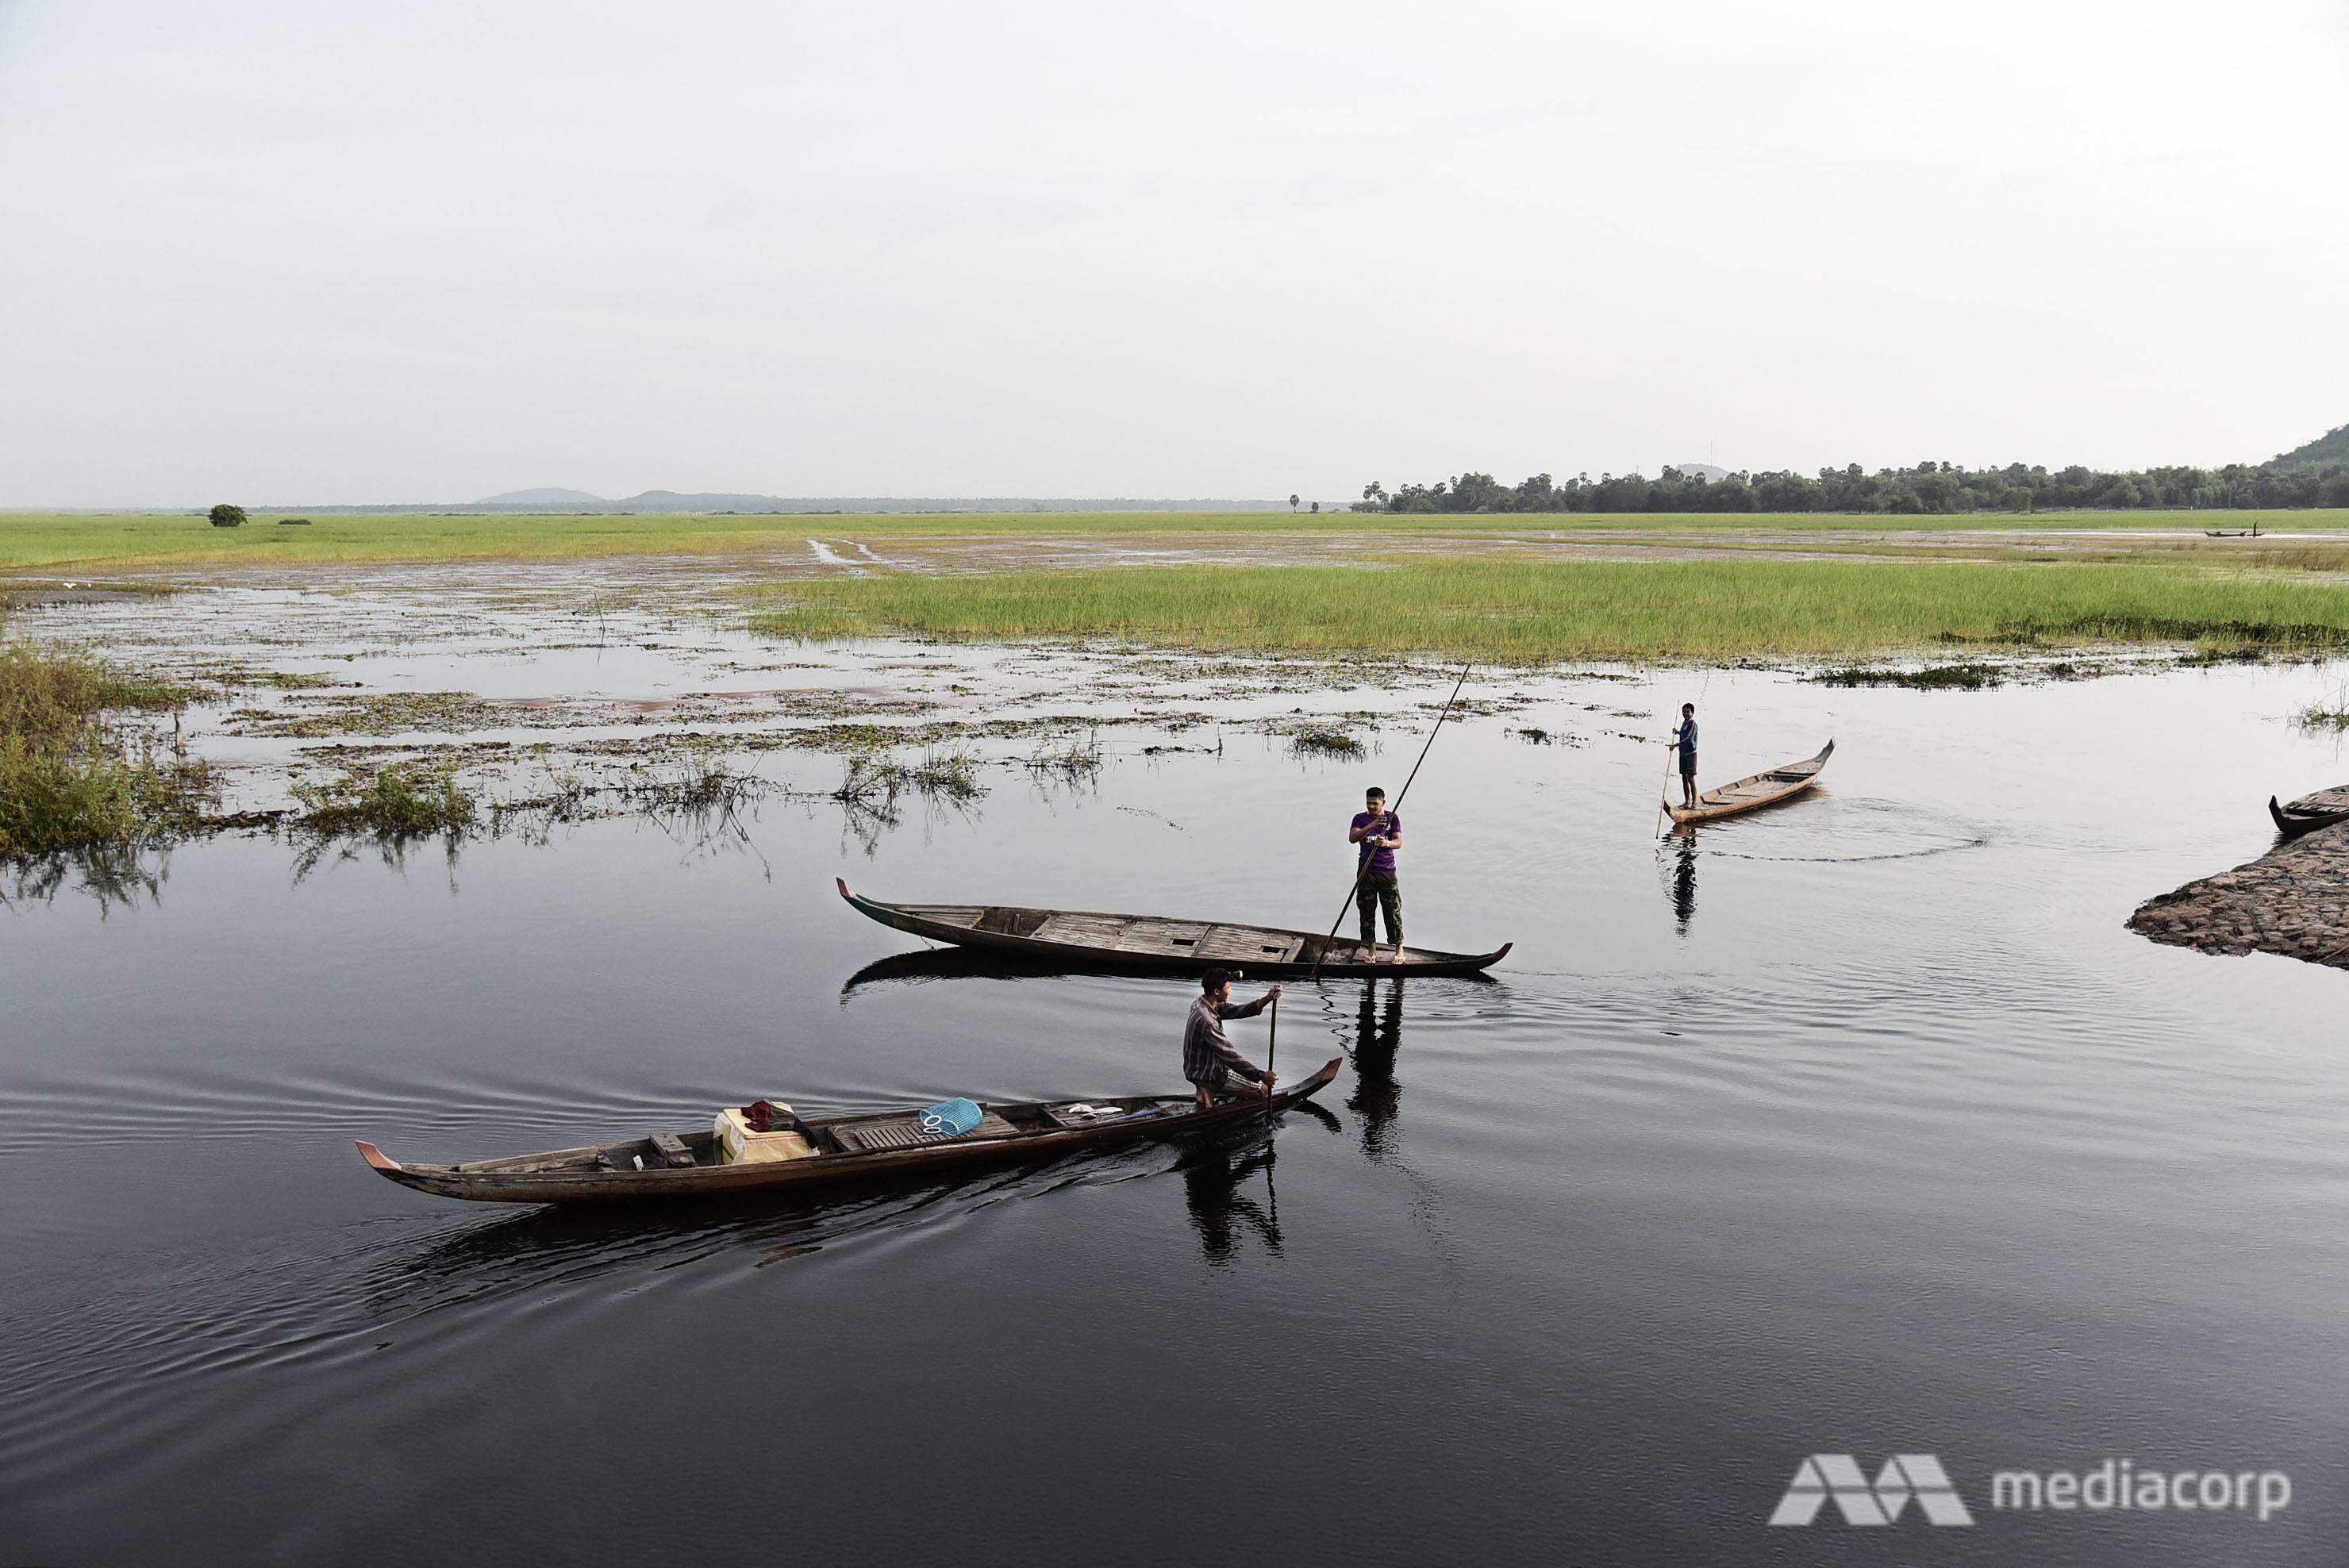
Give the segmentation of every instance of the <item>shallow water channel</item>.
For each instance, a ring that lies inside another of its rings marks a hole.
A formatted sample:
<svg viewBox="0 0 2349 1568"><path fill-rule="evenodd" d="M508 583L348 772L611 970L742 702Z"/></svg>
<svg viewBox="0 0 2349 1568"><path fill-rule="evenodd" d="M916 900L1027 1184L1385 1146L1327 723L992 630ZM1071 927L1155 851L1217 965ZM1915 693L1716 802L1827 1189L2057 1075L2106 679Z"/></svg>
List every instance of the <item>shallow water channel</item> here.
<svg viewBox="0 0 2349 1568"><path fill-rule="evenodd" d="M153 896L108 904L67 888L0 910L0 1562L471 1562L933 1553L981 1563L2338 1563L2349 1538L2349 1075L2342 973L2155 946L2121 927L2138 900L2264 849L2262 801L2343 778L2339 751L2284 722L2333 678L2312 669L2220 668L1961 692L1831 689L1764 670L1482 679L1485 710L1445 728L1404 809L1406 915L1415 942L1514 951L1489 980L1292 984L1279 1017L1282 1069L1347 1058L1318 1108L1221 1143L1096 1157L863 1198L572 1214L456 1204L391 1186L357 1159L355 1137L415 1159L467 1159L706 1125L715 1107L772 1095L812 1113L920 1101L1178 1090L1183 982L866 971L919 944L857 917L832 892L836 873L879 897L1113 908L1327 927L1351 874L1344 829L1364 783L1401 787L1440 676L1282 695L1142 678L1088 698L1106 710L1161 701L1191 719L1108 728L1091 779L1038 779L997 745L985 798L860 837L826 806L776 800L721 841L637 818L295 866L284 842L232 835L177 849ZM1764 1524L1810 1454L1937 1454L1976 1516L1973 1529ZM2088 1470L2109 1457L2168 1470L2289 1472L2282 1512L1992 1510L1993 1470ZM1816 799L1659 841L1663 714L1700 702L1709 781L1839 746ZM451 643L428 680L486 695L652 700L657 665ZM1074 657L884 647L789 652L833 685L893 690L916 657L952 658L989 713L1062 689ZM1292 710L1391 713L1361 761L1302 758L1261 722ZM836 759L785 751L762 766L822 783ZM220 738L215 755L259 758L281 743Z"/></svg>

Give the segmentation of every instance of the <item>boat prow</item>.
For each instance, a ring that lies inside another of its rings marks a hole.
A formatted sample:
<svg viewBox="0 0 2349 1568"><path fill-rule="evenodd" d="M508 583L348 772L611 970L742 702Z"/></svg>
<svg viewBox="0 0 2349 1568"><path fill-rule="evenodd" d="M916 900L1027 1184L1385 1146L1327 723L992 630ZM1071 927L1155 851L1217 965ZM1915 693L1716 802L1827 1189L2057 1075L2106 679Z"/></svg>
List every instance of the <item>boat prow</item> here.
<svg viewBox="0 0 2349 1568"><path fill-rule="evenodd" d="M2295 839L2322 829L2349 820L2349 788L2323 790L2289 803L2281 803L2272 794L2267 807L2278 834L2286 839Z"/></svg>

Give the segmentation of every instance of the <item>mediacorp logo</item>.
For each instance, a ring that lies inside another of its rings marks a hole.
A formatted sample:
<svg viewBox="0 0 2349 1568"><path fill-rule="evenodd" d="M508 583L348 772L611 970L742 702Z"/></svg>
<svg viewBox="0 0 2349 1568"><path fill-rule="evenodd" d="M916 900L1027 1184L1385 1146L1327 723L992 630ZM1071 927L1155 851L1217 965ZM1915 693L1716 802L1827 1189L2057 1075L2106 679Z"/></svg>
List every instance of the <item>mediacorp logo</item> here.
<svg viewBox="0 0 2349 1568"><path fill-rule="evenodd" d="M1853 1457L1847 1454L1820 1454L1805 1458L1768 1522L1774 1526L1808 1526L1831 1497L1848 1526L1884 1526L1896 1522L1913 1497L1927 1520L1939 1526L1971 1526L1975 1522L1936 1456L1930 1454L1895 1455L1884 1463L1872 1487Z"/></svg>
<svg viewBox="0 0 2349 1568"><path fill-rule="evenodd" d="M2241 1512L2263 1522L2290 1505L2291 1478L2282 1470L2171 1468L2109 1458L2085 1470L2001 1470L1991 1477L1989 1507L1995 1511L2113 1512ZM1831 1500L1847 1526L1876 1527L1898 1523L1912 1499L1926 1520L1934 1526L1972 1526L1976 1522L1935 1454L1898 1454L1887 1460L1871 1484L1850 1454L1816 1454L1804 1459L1767 1522L1773 1526L1809 1526Z"/></svg>

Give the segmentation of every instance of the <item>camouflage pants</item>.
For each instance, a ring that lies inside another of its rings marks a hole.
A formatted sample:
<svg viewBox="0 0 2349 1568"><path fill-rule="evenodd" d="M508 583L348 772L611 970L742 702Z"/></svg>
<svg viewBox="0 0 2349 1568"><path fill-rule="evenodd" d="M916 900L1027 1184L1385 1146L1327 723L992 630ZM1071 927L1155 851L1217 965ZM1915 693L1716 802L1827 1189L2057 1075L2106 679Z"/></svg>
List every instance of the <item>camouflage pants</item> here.
<svg viewBox="0 0 2349 1568"><path fill-rule="evenodd" d="M1357 901L1361 927L1361 940L1365 946L1374 944L1375 916L1382 909L1388 942L1400 945L1402 940L1402 903L1397 872L1371 872L1363 875L1357 891Z"/></svg>

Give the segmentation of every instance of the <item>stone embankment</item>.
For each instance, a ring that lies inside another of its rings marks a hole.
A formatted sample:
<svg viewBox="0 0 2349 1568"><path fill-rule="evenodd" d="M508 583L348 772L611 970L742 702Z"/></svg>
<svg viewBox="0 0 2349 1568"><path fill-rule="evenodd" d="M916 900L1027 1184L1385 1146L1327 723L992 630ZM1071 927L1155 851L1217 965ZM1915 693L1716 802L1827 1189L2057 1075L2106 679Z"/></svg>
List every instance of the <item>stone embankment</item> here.
<svg viewBox="0 0 2349 1568"><path fill-rule="evenodd" d="M2224 954L2268 952L2314 963L2349 968L2349 824L2341 824L2282 842L2258 860L2147 901L2127 919L2129 928L2155 941Z"/></svg>

